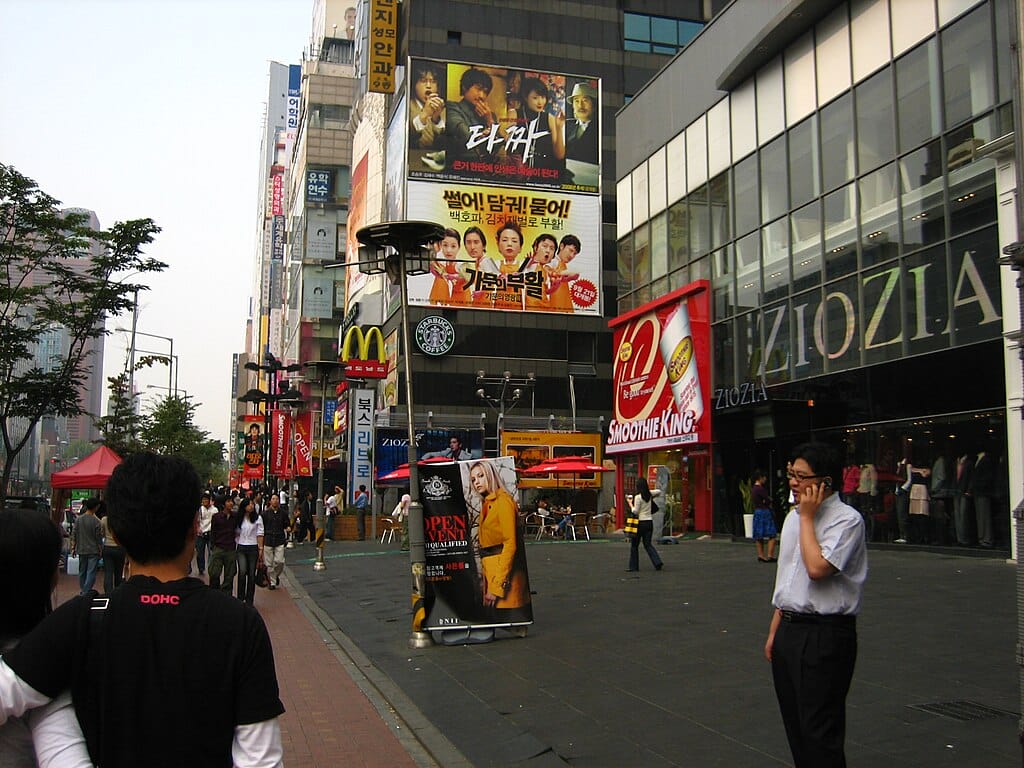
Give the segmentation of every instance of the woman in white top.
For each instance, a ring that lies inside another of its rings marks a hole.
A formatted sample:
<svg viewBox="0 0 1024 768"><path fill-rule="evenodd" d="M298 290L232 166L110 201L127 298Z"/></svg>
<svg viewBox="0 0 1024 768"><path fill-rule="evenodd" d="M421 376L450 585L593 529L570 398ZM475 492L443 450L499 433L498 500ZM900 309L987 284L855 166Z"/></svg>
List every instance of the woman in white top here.
<svg viewBox="0 0 1024 768"><path fill-rule="evenodd" d="M240 505L241 519L236 548L238 577L236 596L250 605L254 604L255 576L258 564L263 559L264 529L263 521L251 499L243 499Z"/></svg>
<svg viewBox="0 0 1024 768"><path fill-rule="evenodd" d="M648 555L656 570L662 570L663 563L657 551L652 544L653 524L652 505L654 495L661 492L657 490L652 494L644 477L638 477L636 483L636 491L633 498L633 511L639 520L637 533L632 535L630 545L630 556L627 571L639 571L638 547L641 540Z"/></svg>

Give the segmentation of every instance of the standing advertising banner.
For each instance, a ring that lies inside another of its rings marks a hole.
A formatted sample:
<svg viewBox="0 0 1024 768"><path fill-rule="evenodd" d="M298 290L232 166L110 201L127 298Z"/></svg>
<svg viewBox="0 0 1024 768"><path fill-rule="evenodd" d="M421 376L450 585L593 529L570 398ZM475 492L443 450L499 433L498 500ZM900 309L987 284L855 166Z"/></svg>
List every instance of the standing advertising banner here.
<svg viewBox="0 0 1024 768"><path fill-rule="evenodd" d="M408 278L410 305L601 315L600 286L601 280L600 197L513 188L410 181L408 187L408 214L411 219L437 222L446 227L446 235L429 273Z"/></svg>
<svg viewBox="0 0 1024 768"><path fill-rule="evenodd" d="M426 616L424 627L428 630L464 629L531 624L533 617L525 549L516 501L517 485L515 469L511 457L422 466L420 472L420 487L424 518L426 566Z"/></svg>
<svg viewBox="0 0 1024 768"><path fill-rule="evenodd" d="M609 427L607 454L711 442L709 283L702 279L615 319L608 324L614 329L613 419Z"/></svg>
<svg viewBox="0 0 1024 768"><path fill-rule="evenodd" d="M271 411L270 474L276 477L289 477L291 472L290 451L291 416L287 412L280 410Z"/></svg>
<svg viewBox="0 0 1024 768"><path fill-rule="evenodd" d="M346 241L347 281L346 306L354 295L367 281L367 275L359 271L358 263L359 259L358 253L359 243L355 234L363 227L366 218L365 211L368 176L368 154L364 154L356 165L351 177L351 189L347 222Z"/></svg>
<svg viewBox="0 0 1024 768"><path fill-rule="evenodd" d="M293 439L295 458L295 473L297 477L311 477L312 473L313 413L307 412L297 416L294 421L293 434Z"/></svg>
<svg viewBox="0 0 1024 768"><path fill-rule="evenodd" d="M245 429L243 471L243 479L262 479L264 475L264 452L263 415L252 414L244 416Z"/></svg>

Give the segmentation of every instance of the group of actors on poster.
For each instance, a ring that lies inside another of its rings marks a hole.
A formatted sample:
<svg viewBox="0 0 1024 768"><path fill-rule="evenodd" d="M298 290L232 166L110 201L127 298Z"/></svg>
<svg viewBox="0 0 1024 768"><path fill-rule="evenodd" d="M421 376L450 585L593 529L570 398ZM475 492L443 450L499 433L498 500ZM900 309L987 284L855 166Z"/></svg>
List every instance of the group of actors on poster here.
<svg viewBox="0 0 1024 768"><path fill-rule="evenodd" d="M437 258L430 264L434 280L428 297L431 305L571 313L575 310L570 285L580 278L580 273L572 269L571 263L581 250L581 242L577 236L568 233L559 239L545 232L534 239L527 254L523 256L524 234L515 219L501 223L493 235L499 258L487 255L488 236L480 226L469 226L462 234L454 228L445 228L444 237L437 245Z"/></svg>
<svg viewBox="0 0 1024 768"><path fill-rule="evenodd" d="M409 166L424 173L443 173L495 180L523 181L555 188L596 191L600 144L598 87L596 81L553 73L477 67L424 60L412 60L410 82L409 147L417 151L418 164ZM462 69L458 77L458 94L445 93L455 87L454 76L449 80L450 67Z"/></svg>

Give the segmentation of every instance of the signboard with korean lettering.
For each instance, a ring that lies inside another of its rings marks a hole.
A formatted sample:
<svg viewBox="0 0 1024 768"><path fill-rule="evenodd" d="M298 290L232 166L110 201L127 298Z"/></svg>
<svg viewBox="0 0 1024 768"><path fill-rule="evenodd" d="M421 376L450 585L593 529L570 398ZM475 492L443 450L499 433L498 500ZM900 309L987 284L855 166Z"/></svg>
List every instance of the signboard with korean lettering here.
<svg viewBox="0 0 1024 768"><path fill-rule="evenodd" d="M408 218L440 223L448 230L429 273L408 278L410 305L601 316L601 272L600 197L541 190L417 181L408 183Z"/></svg>
<svg viewBox="0 0 1024 768"><path fill-rule="evenodd" d="M399 4L397 0L369 0L368 78L368 91L391 94L395 92L395 70L397 62L398 36L398 10Z"/></svg>
<svg viewBox="0 0 1024 768"><path fill-rule="evenodd" d="M278 173L272 176L271 207L273 216L283 216L284 210L284 177L283 173Z"/></svg>
<svg viewBox="0 0 1024 768"><path fill-rule="evenodd" d="M306 174L306 198L307 202L318 202L325 203L333 201L333 171L324 169L307 169Z"/></svg>
<svg viewBox="0 0 1024 768"><path fill-rule="evenodd" d="M356 389L351 391L349 399L351 409L349 447L349 489L357 489L363 484L372 494L373 482L374 409L375 403L375 391L368 389Z"/></svg>
<svg viewBox="0 0 1024 768"><path fill-rule="evenodd" d="M543 71L410 58L408 78L409 100L408 178L517 186L600 195L600 134L601 80L593 77Z"/></svg>
<svg viewBox="0 0 1024 768"><path fill-rule="evenodd" d="M298 129L300 113L301 93L301 65L289 65L289 74L287 98L286 121L286 129L290 134L294 134Z"/></svg>
<svg viewBox="0 0 1024 768"><path fill-rule="evenodd" d="M271 244L272 248L271 255L272 259L276 261L283 261L284 257L286 232L285 217L282 215L275 215L271 222Z"/></svg>
<svg viewBox="0 0 1024 768"><path fill-rule="evenodd" d="M613 418L609 426L606 450L608 454L677 447L711 441L709 282L701 279L612 320L609 324L613 331Z"/></svg>

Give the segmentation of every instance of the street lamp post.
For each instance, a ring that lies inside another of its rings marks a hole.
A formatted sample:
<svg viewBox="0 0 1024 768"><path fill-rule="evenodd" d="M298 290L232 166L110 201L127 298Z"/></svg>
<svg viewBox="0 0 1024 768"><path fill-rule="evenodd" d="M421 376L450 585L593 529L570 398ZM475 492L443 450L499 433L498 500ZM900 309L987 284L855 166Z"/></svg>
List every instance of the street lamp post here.
<svg viewBox="0 0 1024 768"><path fill-rule="evenodd" d="M285 365L269 352L264 355L265 361L263 365L252 361L245 363L244 369L268 373L268 392L257 389L251 389L237 399L242 402L264 403L263 464L263 476L262 483L265 488L269 486L269 420L271 405L284 401L297 401L302 398L298 390L292 390L287 380L283 383L289 386L282 391L281 384L276 375L280 372L296 372L302 369L302 365L297 363Z"/></svg>
<svg viewBox="0 0 1024 768"><path fill-rule="evenodd" d="M170 346L169 358L173 361L177 359L173 352L174 348L174 339L170 337L140 331L133 329L130 330L116 326L115 331L130 333L132 334L131 347L131 367L130 376L134 375L134 353L137 351L134 337L137 335L160 339L168 341ZM168 377L169 375L168 389L172 389L172 381L175 394L177 390L177 364L173 366L169 365Z"/></svg>
<svg viewBox="0 0 1024 768"><path fill-rule="evenodd" d="M497 420L496 439L497 443L496 454L500 453L500 441L506 411L510 411L522 400L524 387L530 391L531 416L534 415L534 390L536 383L536 375L532 372L528 373L526 377L513 377L510 371L503 372L502 376L488 376L484 370L478 370L476 380L479 387L476 392L477 396L497 412Z"/></svg>
<svg viewBox="0 0 1024 768"><path fill-rule="evenodd" d="M444 228L436 223L419 221L381 222L362 228L355 234L361 245L359 249L360 271L367 274L387 274L390 281L400 287L403 360L408 431L408 459L411 503L408 512L410 562L413 584L413 620L409 646L413 648L428 647L432 642L430 634L422 630L425 614L424 600L425 590L425 539L423 510L420 498L415 432L411 358L411 336L409 324L409 302L407 276L428 273L430 262L435 256L434 244L443 238Z"/></svg>
<svg viewBox="0 0 1024 768"><path fill-rule="evenodd" d="M320 386L321 404L319 416L319 446L315 521L316 535L317 557L313 567L317 572L326 568L323 558L324 534L326 527L326 520L324 508L324 474L323 470L324 460L324 429L327 388L333 374L344 369L344 363L330 360L308 361L302 365L309 371L313 371Z"/></svg>

